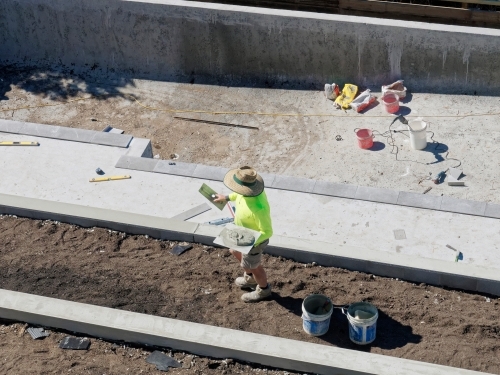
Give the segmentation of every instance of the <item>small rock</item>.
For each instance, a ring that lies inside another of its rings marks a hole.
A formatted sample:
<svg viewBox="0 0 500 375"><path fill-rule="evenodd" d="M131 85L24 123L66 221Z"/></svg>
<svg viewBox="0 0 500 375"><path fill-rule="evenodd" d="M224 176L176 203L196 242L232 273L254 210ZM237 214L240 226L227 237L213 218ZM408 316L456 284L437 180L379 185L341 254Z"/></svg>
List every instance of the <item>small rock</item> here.
<svg viewBox="0 0 500 375"><path fill-rule="evenodd" d="M191 368L191 364L193 360L194 357L192 356L187 356L183 359L182 364L182 368L189 369Z"/></svg>
<svg viewBox="0 0 500 375"><path fill-rule="evenodd" d="M159 153L158 155L157 153L156 156L155 154L153 158L155 159L159 159L160 157Z"/></svg>

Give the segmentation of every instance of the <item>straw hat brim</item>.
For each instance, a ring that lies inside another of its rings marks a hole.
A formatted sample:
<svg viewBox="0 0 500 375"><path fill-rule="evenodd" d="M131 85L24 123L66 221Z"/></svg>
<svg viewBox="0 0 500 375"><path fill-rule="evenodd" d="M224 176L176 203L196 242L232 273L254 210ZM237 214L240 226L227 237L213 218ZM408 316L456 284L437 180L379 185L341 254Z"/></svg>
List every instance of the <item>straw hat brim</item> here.
<svg viewBox="0 0 500 375"><path fill-rule="evenodd" d="M251 186L240 185L239 183L234 180L234 176L239 169L233 169L226 173L223 181L226 187L235 192L244 196L251 197L258 196L263 192L264 188L264 182L261 176L257 174L255 183Z"/></svg>

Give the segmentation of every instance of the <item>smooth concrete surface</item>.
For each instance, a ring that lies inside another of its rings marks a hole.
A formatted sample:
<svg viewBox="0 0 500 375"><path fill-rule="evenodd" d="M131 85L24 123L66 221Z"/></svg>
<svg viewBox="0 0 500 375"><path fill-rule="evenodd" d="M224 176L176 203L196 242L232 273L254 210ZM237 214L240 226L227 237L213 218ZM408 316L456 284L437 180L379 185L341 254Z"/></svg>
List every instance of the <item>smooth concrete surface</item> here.
<svg viewBox="0 0 500 375"><path fill-rule="evenodd" d="M155 346L166 347L201 355L219 358L230 358L280 368L310 373L330 375L386 375L390 374L407 375L470 375L483 373L393 357L373 354L264 335L182 321L79 303L5 290L1 289L0 294L0 317L33 324L67 330L105 339Z"/></svg>
<svg viewBox="0 0 500 375"><path fill-rule="evenodd" d="M450 26L403 21L234 6L170 0L133 1L129 0L11 0L0 2L0 64L15 64L35 66L62 65L77 71L91 69L96 72L119 77L126 74L139 78L188 81L193 78L210 83L224 82L235 85L259 84L264 85L268 82L284 82L305 87L311 84L322 85L326 82L356 82L361 85L379 87L403 76L414 91L450 93L473 93L493 95L500 93L500 57L499 30Z"/></svg>
<svg viewBox="0 0 500 375"><path fill-rule="evenodd" d="M267 193L272 209L274 236L271 242L276 254L306 262L316 261L315 257L323 258L325 264L394 277L494 294L500 294L499 278L482 276L500 268L500 258L497 219L430 210L268 188ZM184 222L167 219L207 202L197 191L204 181L217 191L229 193L221 182L164 174L113 168L114 162L128 150L124 149L35 137L18 136L17 140L37 140L41 146L34 148L0 148L0 167L5 176L0 181L2 212L36 218L66 221L85 226L95 225L137 234L147 234L157 238L193 241L212 244L209 231L197 232L199 223L230 216L228 208L221 211L215 208ZM107 175L130 174L132 179L91 184L88 179L95 176L95 167L100 167ZM275 243L281 237L302 243L316 243L309 248L302 248L296 244L284 247ZM454 262L455 254L447 247L447 243L461 251L464 257L458 264ZM427 265L414 266L420 260L439 261L436 270ZM395 240L393 230L405 230L406 240ZM434 272L431 281L421 271L430 269ZM391 261L399 256L405 259L398 265ZM156 159L136 158L145 161L157 161ZM326 252L323 256L312 254Z"/></svg>

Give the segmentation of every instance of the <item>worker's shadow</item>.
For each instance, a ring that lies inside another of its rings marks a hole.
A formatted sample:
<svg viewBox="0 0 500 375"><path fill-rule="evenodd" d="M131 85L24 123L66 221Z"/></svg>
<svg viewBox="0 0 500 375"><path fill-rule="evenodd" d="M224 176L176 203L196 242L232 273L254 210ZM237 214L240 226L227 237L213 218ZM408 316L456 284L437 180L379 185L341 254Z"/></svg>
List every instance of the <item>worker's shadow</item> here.
<svg viewBox="0 0 500 375"><path fill-rule="evenodd" d="M408 344L415 344L420 342L422 337L413 333L411 326L404 325L392 318L383 311L378 308L378 315L376 338L372 344L366 345L358 345L351 342L349 338L349 324L347 318L339 308L334 308L330 322L330 327L328 332L324 335L317 338L321 340L338 347L369 352L372 347L376 347L389 350L406 346ZM273 297L274 301L291 312L299 316L302 316L302 299L295 298L287 296L283 297L273 292Z"/></svg>

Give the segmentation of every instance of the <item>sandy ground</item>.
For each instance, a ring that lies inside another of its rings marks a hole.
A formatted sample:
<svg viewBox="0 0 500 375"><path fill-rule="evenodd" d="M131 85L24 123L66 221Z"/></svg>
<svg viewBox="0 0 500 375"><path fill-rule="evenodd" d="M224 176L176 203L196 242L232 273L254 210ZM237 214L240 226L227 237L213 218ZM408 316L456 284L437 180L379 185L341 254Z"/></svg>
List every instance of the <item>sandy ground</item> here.
<svg viewBox="0 0 500 375"><path fill-rule="evenodd" d="M446 195L467 199L500 203L500 166L495 153L500 139L500 129L497 124L500 100L496 97L478 97L471 93L453 96L428 93L410 93L401 108L401 113L410 117L422 116L429 123L428 146L423 152L410 150L407 133L392 133L393 139L378 134L387 131L393 118L385 113L381 103L362 114L334 110L331 102L324 98L321 86L298 89L270 86L265 88L213 86L208 85L145 81L124 78L118 82L91 75L80 76L67 72L6 68L0 72L0 118L99 130L111 125L137 137L152 139L154 153L165 159L176 153L181 161L228 167L246 164L255 166L260 171L345 183L389 188L406 191L422 192L428 187L434 188L427 194ZM464 172L465 187L452 187L445 184L435 185L429 179L430 175L460 164ZM354 132L357 127L376 130L375 147L369 151L358 149ZM256 127L260 130L245 129L183 120L174 117L181 117ZM59 103L86 97L93 98L63 105L25 109L18 108ZM276 116L276 114L325 114L329 116ZM213 112L245 112L250 114L214 114ZM149 107L144 109L135 99ZM191 112L198 109L209 113Z"/></svg>
<svg viewBox="0 0 500 375"><path fill-rule="evenodd" d="M75 336L69 333L49 330L50 336L44 339L34 340L25 330L26 324L4 322L0 327L0 373L12 375L23 374L93 374L97 375L152 374L166 374L145 361L154 349L108 342L90 337L91 345L88 351L77 351L60 349L59 344L66 336ZM187 353L168 350L162 352L176 359L183 366L179 368L170 368L169 373L182 375L195 374L219 375L242 374L251 374L288 375L299 374L294 372L277 370L256 365L243 363L229 359L213 359L201 357Z"/></svg>
<svg viewBox="0 0 500 375"><path fill-rule="evenodd" d="M0 288L212 325L316 343L492 373L500 375L500 315L498 298L403 281L333 268L302 264L281 258L265 256L265 263L273 289L272 299L255 304L245 304L240 300L241 290L232 283L241 271L227 250L198 245L180 256L174 256L169 251L174 243L141 236L133 236L98 228L83 229L73 225L1 216L0 225ZM372 345L361 347L349 342L347 319L337 309L333 314L329 332L321 337L310 337L302 330L301 309L303 298L312 293L326 294L336 304L343 305L363 300L368 301L379 308L379 316L376 341ZM111 355L96 358L102 368L111 366L109 361L117 356ZM43 362L56 355L50 353L44 356L36 356ZM10 341L2 341L4 347L15 345ZM82 369L91 360L81 361ZM129 366L125 362L116 366Z"/></svg>

